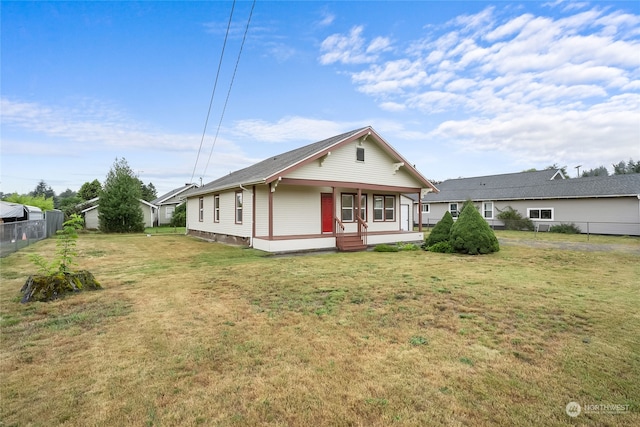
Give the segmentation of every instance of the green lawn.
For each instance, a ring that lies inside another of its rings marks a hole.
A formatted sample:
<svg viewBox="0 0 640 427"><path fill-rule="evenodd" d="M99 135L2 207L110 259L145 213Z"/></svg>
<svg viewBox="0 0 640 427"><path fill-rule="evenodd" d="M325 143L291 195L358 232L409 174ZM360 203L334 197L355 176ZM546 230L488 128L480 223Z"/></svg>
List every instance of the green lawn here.
<svg viewBox="0 0 640 427"><path fill-rule="evenodd" d="M266 256L258 251L205 242L179 234L113 236L100 234L80 235L78 267L92 271L105 290L74 295L55 302L20 305L19 288L35 269L27 257L32 251L48 257L56 243L49 239L0 260L0 425L106 425L335 426L497 425L538 426L590 425L631 426L640 425L640 239L603 237L600 242L576 237L536 236L564 243L580 238L578 249L531 246L532 236L499 232L498 238L509 240L497 254L473 257L413 251L392 253L365 252L283 257ZM583 412L573 419L564 411L569 402L580 403Z"/></svg>

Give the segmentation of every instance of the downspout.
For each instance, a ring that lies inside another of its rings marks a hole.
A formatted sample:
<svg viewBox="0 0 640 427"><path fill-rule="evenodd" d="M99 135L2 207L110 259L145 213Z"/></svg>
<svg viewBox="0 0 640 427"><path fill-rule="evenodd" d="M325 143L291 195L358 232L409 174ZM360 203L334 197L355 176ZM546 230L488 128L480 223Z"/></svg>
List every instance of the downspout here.
<svg viewBox="0 0 640 427"><path fill-rule="evenodd" d="M253 247L253 239L255 238L256 232L256 186L254 185L252 189L252 234L251 239L250 246Z"/></svg>
<svg viewBox="0 0 640 427"><path fill-rule="evenodd" d="M638 225L639 229L638 230L638 235L640 235L640 194L637 195L638 201Z"/></svg>
<svg viewBox="0 0 640 427"><path fill-rule="evenodd" d="M239 184L239 186L243 192L247 192L251 194L252 196L252 230L250 238L249 236L250 241L249 245L252 246L253 242L253 237L255 229L254 230L255 224L255 194L254 190L253 192L246 188L241 184ZM243 199L244 201L244 196ZM243 208L244 210L244 205Z"/></svg>
<svg viewBox="0 0 640 427"><path fill-rule="evenodd" d="M269 234L268 236L270 241L272 240L273 236L273 196L274 188L272 183L269 183L268 204L268 230Z"/></svg>
<svg viewBox="0 0 640 427"><path fill-rule="evenodd" d="M418 199L418 211L416 217L417 215L418 221L418 231L423 233L423 229L422 225L423 221L422 215L423 217L422 208L422 204L421 191L417 193Z"/></svg>

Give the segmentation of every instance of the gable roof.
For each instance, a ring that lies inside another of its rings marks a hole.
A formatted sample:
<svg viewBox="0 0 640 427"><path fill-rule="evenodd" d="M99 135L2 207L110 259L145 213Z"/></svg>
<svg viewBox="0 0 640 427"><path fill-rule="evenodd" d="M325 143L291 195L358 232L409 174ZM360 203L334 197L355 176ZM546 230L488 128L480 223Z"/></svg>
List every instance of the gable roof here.
<svg viewBox="0 0 640 427"><path fill-rule="evenodd" d="M82 210L81 213L85 213L99 207L99 197L95 197L97 198L92 199L89 201L83 202L86 204L93 203L93 204L85 209ZM153 204L142 199L138 199L139 203L145 205L149 207L157 209L157 206Z"/></svg>
<svg viewBox="0 0 640 427"><path fill-rule="evenodd" d="M240 187L241 185L266 184L275 181L281 176L325 155L330 151L365 136L372 136L390 156L404 163L406 168L421 182L424 187L436 191L438 190L408 162L374 131L372 127L368 126L325 139L284 153L273 156L246 168L233 172L188 193L187 197Z"/></svg>
<svg viewBox="0 0 640 427"><path fill-rule="evenodd" d="M493 200L555 199L560 198L612 197L629 196L636 196L640 194L640 174L615 175L606 177L599 176L568 179L556 179L555 170L527 172L447 180L439 184L440 193L436 194L429 193L423 198L423 202L434 202L463 201L469 199L474 201Z"/></svg>
<svg viewBox="0 0 640 427"><path fill-rule="evenodd" d="M172 198L197 186L193 183L189 184L186 184L183 186L173 190L149 202L154 205L159 205Z"/></svg>

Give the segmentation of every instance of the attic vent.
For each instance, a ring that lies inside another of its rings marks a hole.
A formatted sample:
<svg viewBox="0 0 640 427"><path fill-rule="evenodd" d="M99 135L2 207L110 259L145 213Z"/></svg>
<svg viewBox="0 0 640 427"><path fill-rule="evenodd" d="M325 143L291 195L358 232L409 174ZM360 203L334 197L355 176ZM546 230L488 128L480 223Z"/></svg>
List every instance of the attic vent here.
<svg viewBox="0 0 640 427"><path fill-rule="evenodd" d="M356 160L360 162L364 162L365 158L365 152L364 148L358 147L357 146L356 156Z"/></svg>

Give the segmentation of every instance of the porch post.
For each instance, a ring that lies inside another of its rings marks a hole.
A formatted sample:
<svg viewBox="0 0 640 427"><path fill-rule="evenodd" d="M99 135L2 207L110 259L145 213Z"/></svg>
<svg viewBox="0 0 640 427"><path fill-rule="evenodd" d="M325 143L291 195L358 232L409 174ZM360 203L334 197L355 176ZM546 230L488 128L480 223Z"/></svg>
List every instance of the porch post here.
<svg viewBox="0 0 640 427"><path fill-rule="evenodd" d="M418 224L419 232L421 232L423 231L422 226L422 207L421 192L418 192L417 197L418 195L418 210L417 214L418 220Z"/></svg>
<svg viewBox="0 0 640 427"><path fill-rule="evenodd" d="M254 185L252 189L252 229L251 244L253 247L253 239L255 238L256 234L256 186Z"/></svg>
<svg viewBox="0 0 640 427"><path fill-rule="evenodd" d="M332 216L333 216L332 220L333 226L332 226L334 237L336 233L336 225L335 221L336 211L337 201L337 197L336 186L332 187L333 201L333 209Z"/></svg>
<svg viewBox="0 0 640 427"><path fill-rule="evenodd" d="M270 183L269 186L268 207L268 211L269 233L269 240L272 240L273 236L273 192L272 183Z"/></svg>
<svg viewBox="0 0 640 427"><path fill-rule="evenodd" d="M358 188L357 196L357 200L356 204L357 208L356 211L358 218L361 218L361 188Z"/></svg>

